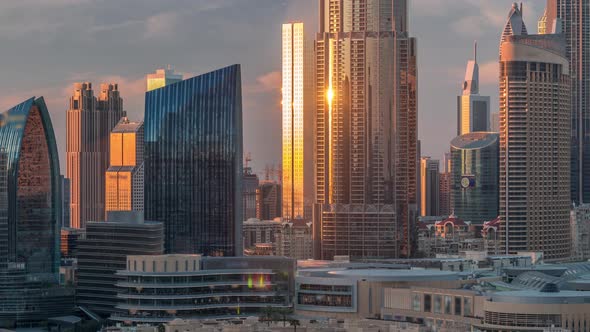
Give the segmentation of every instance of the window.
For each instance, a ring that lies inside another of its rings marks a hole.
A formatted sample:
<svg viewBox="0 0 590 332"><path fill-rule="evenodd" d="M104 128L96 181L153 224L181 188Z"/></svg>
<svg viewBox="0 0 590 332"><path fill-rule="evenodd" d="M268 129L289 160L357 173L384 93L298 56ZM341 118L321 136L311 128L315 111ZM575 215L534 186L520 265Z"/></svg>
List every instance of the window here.
<svg viewBox="0 0 590 332"><path fill-rule="evenodd" d="M178 261L175 261L175 272L178 272L179 270L179 266Z"/></svg>
<svg viewBox="0 0 590 332"><path fill-rule="evenodd" d="M188 261L189 260L185 261L185 271L188 271Z"/></svg>
<svg viewBox="0 0 590 332"><path fill-rule="evenodd" d="M156 263L154 260L152 263L152 272L156 272Z"/></svg>
<svg viewBox="0 0 590 332"><path fill-rule="evenodd" d="M145 272L145 261L142 261L142 271Z"/></svg>
<svg viewBox="0 0 590 332"><path fill-rule="evenodd" d="M442 296L440 295L434 295L434 313L442 313Z"/></svg>
<svg viewBox="0 0 590 332"><path fill-rule="evenodd" d="M454 298L455 302L455 306L454 311L455 315L456 315L460 316L462 312L461 307L462 309L462 298L460 297L456 297Z"/></svg>
<svg viewBox="0 0 590 332"><path fill-rule="evenodd" d="M463 316L472 316L472 309L471 311L472 303L472 299L467 297L466 296L463 300L463 309L464 311Z"/></svg>
<svg viewBox="0 0 590 332"><path fill-rule="evenodd" d="M133 263L134 269L133 267L134 271L137 271L137 261L134 260L134 265Z"/></svg>
<svg viewBox="0 0 590 332"><path fill-rule="evenodd" d="M421 294L419 293L412 293L412 309L415 311L421 311Z"/></svg>
<svg viewBox="0 0 590 332"><path fill-rule="evenodd" d="M448 295L445 295L444 298L444 313L448 315L451 315L452 313L452 297Z"/></svg>
<svg viewBox="0 0 590 332"><path fill-rule="evenodd" d="M164 272L167 272L167 261L164 261Z"/></svg>
<svg viewBox="0 0 590 332"><path fill-rule="evenodd" d="M430 294L425 294L424 297L424 312L431 312L431 306L432 298Z"/></svg>

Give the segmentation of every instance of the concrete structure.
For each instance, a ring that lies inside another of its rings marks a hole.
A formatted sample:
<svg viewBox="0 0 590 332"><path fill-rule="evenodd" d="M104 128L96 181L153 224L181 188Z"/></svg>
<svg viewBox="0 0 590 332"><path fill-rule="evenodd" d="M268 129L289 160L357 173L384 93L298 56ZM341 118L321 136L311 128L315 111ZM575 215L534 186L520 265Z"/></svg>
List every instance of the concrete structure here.
<svg viewBox="0 0 590 332"><path fill-rule="evenodd" d="M116 273L122 280L117 283L119 297L123 301L116 307L122 311L111 316L111 320L132 323L161 323L170 322L176 319L223 319L261 315L264 309L269 307L291 309L294 280L295 261L284 257L202 257L198 255L132 255L127 257L127 264L125 269Z"/></svg>
<svg viewBox="0 0 590 332"><path fill-rule="evenodd" d="M4 112L0 116L2 123L0 127L0 318L0 328L30 327L45 323L51 315L71 313L73 307L73 292L59 287L59 232L61 221L61 188L58 152L50 115L43 98L32 97Z"/></svg>
<svg viewBox="0 0 590 332"><path fill-rule="evenodd" d="M251 218L256 218L256 209L257 201L256 203L257 192L259 185L259 179L257 175L253 173L251 167L245 167L243 172L242 187L242 207L244 215L243 216L244 220L247 220Z"/></svg>
<svg viewBox="0 0 590 332"><path fill-rule="evenodd" d="M516 253L520 251L543 251L546 260L569 259L571 242L569 229L570 183L570 150L562 148L571 144L571 94L569 68L564 37L556 34L527 35L520 10L516 4L511 9L500 44L500 197L501 239L506 253Z"/></svg>
<svg viewBox="0 0 590 332"><path fill-rule="evenodd" d="M147 75L146 80L147 92L151 91L168 85L182 81L183 75L175 73L173 69L169 65L168 68L162 69L157 69L156 72Z"/></svg>
<svg viewBox="0 0 590 332"><path fill-rule="evenodd" d="M105 173L108 167L109 149L109 134L114 127L125 114L123 110L123 100L120 96L117 83L101 84L98 99L94 95L91 82L75 83L67 115L67 176L70 180L71 202L70 216L72 228L85 228L86 221L104 221L105 203Z"/></svg>
<svg viewBox="0 0 590 332"><path fill-rule="evenodd" d="M421 186L420 191L420 216L435 216L440 215L439 206L439 175L440 177L439 169L440 165L439 160L433 160L429 157L422 157L420 161L420 182Z"/></svg>
<svg viewBox="0 0 590 332"><path fill-rule="evenodd" d="M499 211L499 137L498 133L480 132L472 132L455 138L451 142L451 161L452 165L451 180L452 209L454 213L463 219L478 224L497 218Z"/></svg>
<svg viewBox="0 0 590 332"><path fill-rule="evenodd" d="M241 69L240 65L233 65L178 82L146 93L144 145L145 149L144 206L146 219L163 222L165 229L165 253L198 253L206 255L227 256L241 255L243 250L241 226L243 222L242 199L243 147Z"/></svg>
<svg viewBox="0 0 590 332"><path fill-rule="evenodd" d="M587 121L590 117L590 64L588 44L590 40L590 11L587 0L548 0L546 10L547 31L562 33L566 41L565 55L570 65L571 90L571 201L577 204L590 203L590 152L590 125Z"/></svg>
<svg viewBox="0 0 590 332"><path fill-rule="evenodd" d="M334 210L346 211L370 209L359 205L375 206L394 205L397 221L392 233L386 235L396 242L397 250L386 252L389 256L411 255L413 227L416 214L417 124L417 99L416 40L410 37L407 30L408 10L406 0L370 0L358 5L354 0L320 0L319 31L316 37L316 107L315 173L316 209L314 224L314 229L326 229L319 221L329 219L320 217L323 209L328 215ZM325 238L323 232L318 232L317 244L322 246L332 240ZM350 242L340 242L337 249L345 252L354 250L346 247ZM345 218L356 224L363 224L363 220L353 220L357 215L351 215ZM383 219L391 217L387 212Z"/></svg>
<svg viewBox="0 0 590 332"><path fill-rule="evenodd" d="M78 241L84 238L85 234L85 229L65 228L61 228L61 232L60 251L62 260L67 259L76 258L77 254Z"/></svg>
<svg viewBox="0 0 590 332"><path fill-rule="evenodd" d="M419 222L418 239L418 252L424 257L439 257L439 255L460 255L467 251L484 251L484 241L480 236L481 229L473 225L470 221L465 221L454 215L452 215L447 218L440 219L430 224Z"/></svg>
<svg viewBox="0 0 590 332"><path fill-rule="evenodd" d="M572 252L571 256L572 260L586 260L590 259L590 204L583 204L578 206L574 206L570 214L570 219L571 227L570 225L572 244Z"/></svg>
<svg viewBox="0 0 590 332"><path fill-rule="evenodd" d="M451 198L451 172L440 172L439 175L439 199L438 197L439 205L439 215L450 215L453 211L451 203L452 199Z"/></svg>
<svg viewBox="0 0 590 332"><path fill-rule="evenodd" d="M123 277L115 275L116 271L125 269L128 255L159 255L163 253L164 230L161 222L144 221L141 212L128 212L112 211L107 214L107 222L88 222L86 229L86 238L78 241L78 250L77 254L78 266L76 293L77 305L86 308L99 315L106 317L117 311L115 307L118 302L115 284Z"/></svg>
<svg viewBox="0 0 590 332"><path fill-rule="evenodd" d="M264 182L257 188L256 193L256 218L260 220L272 220L276 218L281 217L282 213L281 194L281 185L277 183L271 182Z"/></svg>
<svg viewBox="0 0 590 332"><path fill-rule="evenodd" d="M244 251L246 255L274 255L288 257L300 260L312 258L313 243L311 222L307 222L301 219L297 219L290 221L283 221L279 219L272 221L263 221L256 219L249 219L243 224L244 244Z"/></svg>
<svg viewBox="0 0 590 332"><path fill-rule="evenodd" d="M105 210L107 214L110 211L144 211L144 158L143 154L144 150L144 129L143 122L133 122L124 116L110 133L110 154L109 167L106 172L105 193Z"/></svg>
<svg viewBox="0 0 590 332"><path fill-rule="evenodd" d="M326 206L322 206L314 211L315 225L321 224L321 228L314 226L314 257L320 257L327 260L332 260L336 256L348 256L353 259L370 258L392 258L398 256L398 245L397 220L394 205L387 204L383 205L375 204L332 204ZM321 246L315 241L321 237Z"/></svg>
<svg viewBox="0 0 590 332"><path fill-rule="evenodd" d="M316 268L299 269L296 281L296 298L295 307L297 316L306 317L357 318L380 318L386 288L408 288L414 286L424 286L429 285L444 288L460 288L463 282L461 276L456 272L429 270L410 270L408 266L389 264L351 264L336 266L323 266Z"/></svg>
<svg viewBox="0 0 590 332"><path fill-rule="evenodd" d="M457 97L457 136L459 136L473 132L486 131L490 130L490 96L481 96L479 93L479 66L477 62L477 44L474 45L474 59L468 62L464 81L462 87L462 95Z"/></svg>
<svg viewBox="0 0 590 332"><path fill-rule="evenodd" d="M303 218L306 201L313 197L313 175L313 125L315 97L313 45L306 40L303 23L302 22L282 24L282 138L282 217L286 220L291 220L297 218Z"/></svg>

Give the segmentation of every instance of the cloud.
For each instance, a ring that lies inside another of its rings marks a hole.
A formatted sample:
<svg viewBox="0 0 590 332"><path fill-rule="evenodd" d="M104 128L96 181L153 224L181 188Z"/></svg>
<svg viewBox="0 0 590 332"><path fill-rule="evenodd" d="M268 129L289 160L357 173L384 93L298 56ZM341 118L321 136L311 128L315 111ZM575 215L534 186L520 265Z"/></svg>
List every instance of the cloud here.
<svg viewBox="0 0 590 332"><path fill-rule="evenodd" d="M480 64L479 72L480 76L480 84L492 84L497 85L499 77L499 65L498 61L491 61Z"/></svg>
<svg viewBox="0 0 590 332"><path fill-rule="evenodd" d="M281 71L273 71L264 74L257 77L255 82L252 84L247 84L245 88L245 92L254 94L259 93L266 93L274 91L279 92L281 88L282 84L281 79Z"/></svg>
<svg viewBox="0 0 590 332"><path fill-rule="evenodd" d="M145 29L144 38L148 39L155 38L164 38L173 35L175 31L177 24L179 20L179 14L175 12L165 12L149 17L145 22Z"/></svg>

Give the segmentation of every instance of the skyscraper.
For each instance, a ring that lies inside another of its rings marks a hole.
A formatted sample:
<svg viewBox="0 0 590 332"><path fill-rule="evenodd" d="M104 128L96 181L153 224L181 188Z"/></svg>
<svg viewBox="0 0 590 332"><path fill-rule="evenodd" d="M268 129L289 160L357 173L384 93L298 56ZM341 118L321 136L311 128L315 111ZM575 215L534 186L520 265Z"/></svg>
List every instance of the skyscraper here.
<svg viewBox="0 0 590 332"><path fill-rule="evenodd" d="M384 246L379 253L370 250L350 252L350 256L411 255L411 238L416 209L417 131L417 104L416 41L407 33L407 5L405 0L369 0L361 3L351 0L320 0L320 30L316 38L316 89L317 93L315 154L316 200L314 231L316 245L335 241L326 237L329 233L339 239L340 252L345 252L352 239L344 233L322 231L324 226L318 220L326 220L318 210L336 213L335 223L327 223L325 227L356 232L352 226L358 226L357 232ZM369 224L361 211L382 211L384 218L388 218L393 231L373 233L367 228ZM334 204L351 204L356 206L330 207Z"/></svg>
<svg viewBox="0 0 590 332"><path fill-rule="evenodd" d="M477 61L477 43L474 46L474 59L468 62L464 81L462 87L462 95L457 97L457 117L458 121L457 132L458 136L476 131L490 131L490 96L479 96L479 67Z"/></svg>
<svg viewBox="0 0 590 332"><path fill-rule="evenodd" d="M502 37L500 48L500 193L501 244L507 253L515 253L519 251L543 251L546 260L566 259L570 254L569 210L570 204L570 150L566 148L570 143L571 98L569 69L564 36L554 34L528 35L523 23L521 11L515 3L511 10Z"/></svg>
<svg viewBox="0 0 590 332"><path fill-rule="evenodd" d="M6 322L11 322L11 327L25 323L34 324L49 317L66 313L73 309L73 301L67 301L68 292L57 287L59 272L59 250L61 215L60 178L59 161L56 142L49 113L43 99L32 97L1 114L2 122L0 129L0 229L0 325L5 326Z"/></svg>
<svg viewBox="0 0 590 332"><path fill-rule="evenodd" d="M256 218L260 220L273 220L273 219L281 216L281 210L282 206L281 201L281 185L273 182L268 181L261 184L256 191Z"/></svg>
<svg viewBox="0 0 590 332"><path fill-rule="evenodd" d="M312 179L312 173L313 145L308 144L313 137L309 134L312 130L314 102L315 102L313 85L314 81L313 46L306 41L303 23L289 23L282 26L282 111L283 115L282 146L283 151L282 164L282 189L283 217L288 220L304 217L304 207L306 200L312 190L310 183L306 179Z"/></svg>
<svg viewBox="0 0 590 332"><path fill-rule="evenodd" d="M84 228L87 221L97 221L104 220L105 202L105 173L108 167L109 149L109 135L112 129L125 114L123 110L123 101L120 95L117 84L101 84L99 98L94 97L91 83L74 83L74 91L70 101L70 107L67 113L67 176L71 182L71 211L70 215L72 228Z"/></svg>
<svg viewBox="0 0 590 332"><path fill-rule="evenodd" d="M133 122L124 116L110 133L110 156L109 167L106 172L105 195L105 211L143 211L144 206L144 163L143 159L144 145L144 127L143 122Z"/></svg>
<svg viewBox="0 0 590 332"><path fill-rule="evenodd" d="M174 83L182 81L183 76L174 72L172 68L168 67L163 69L157 69L155 73L148 74L146 78L146 84L148 92Z"/></svg>
<svg viewBox="0 0 590 332"><path fill-rule="evenodd" d="M70 227L70 196L71 198L70 189L70 179L69 179L62 175L60 175L61 191L60 190L61 202L61 219L60 226L68 228Z"/></svg>
<svg viewBox="0 0 590 332"><path fill-rule="evenodd" d="M226 256L241 255L242 251L241 239L242 212L242 110L240 65L233 65L154 90L146 93L145 112L145 219L164 222L166 253L200 253L206 255L222 255Z"/></svg>
<svg viewBox="0 0 590 332"><path fill-rule="evenodd" d="M439 169L440 165L439 160L434 160L429 157L422 157L420 165L420 180L421 186L420 193L421 197L420 202L421 202L420 213L421 216L439 216L439 175L440 177Z"/></svg>
<svg viewBox="0 0 590 332"><path fill-rule="evenodd" d="M452 165L451 169L450 186L452 198L452 212L462 219L478 224L495 219L498 215L499 179L499 166L498 162L499 154L499 137L498 133L482 132L472 132L454 138L451 142Z"/></svg>
<svg viewBox="0 0 590 332"><path fill-rule="evenodd" d="M566 57L570 63L571 90L571 200L577 204L590 203L590 0L548 0L546 10L547 31L563 33L566 40Z"/></svg>

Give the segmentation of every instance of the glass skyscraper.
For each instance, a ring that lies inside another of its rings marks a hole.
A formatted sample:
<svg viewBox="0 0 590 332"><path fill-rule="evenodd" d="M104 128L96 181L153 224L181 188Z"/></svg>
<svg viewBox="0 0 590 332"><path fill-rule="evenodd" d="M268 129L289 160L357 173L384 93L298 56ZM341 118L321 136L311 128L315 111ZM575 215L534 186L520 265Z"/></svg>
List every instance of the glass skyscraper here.
<svg viewBox="0 0 590 332"><path fill-rule="evenodd" d="M464 220L479 224L495 219L498 215L499 201L499 134L489 132L472 132L454 138L451 142L451 177L450 182L452 209L455 215Z"/></svg>
<svg viewBox="0 0 590 332"><path fill-rule="evenodd" d="M73 291L57 287L60 257L59 248L61 216L61 184L58 153L50 116L43 99L33 97L17 105L0 115L2 126L0 126L0 327L34 326L53 316L67 314L73 309Z"/></svg>
<svg viewBox="0 0 590 332"><path fill-rule="evenodd" d="M206 255L221 255L226 256L241 255L242 193L241 185L242 171L242 110L240 65L233 65L215 71L147 92L145 103L145 215L147 220L162 221L165 226L165 248L167 253L200 253Z"/></svg>

